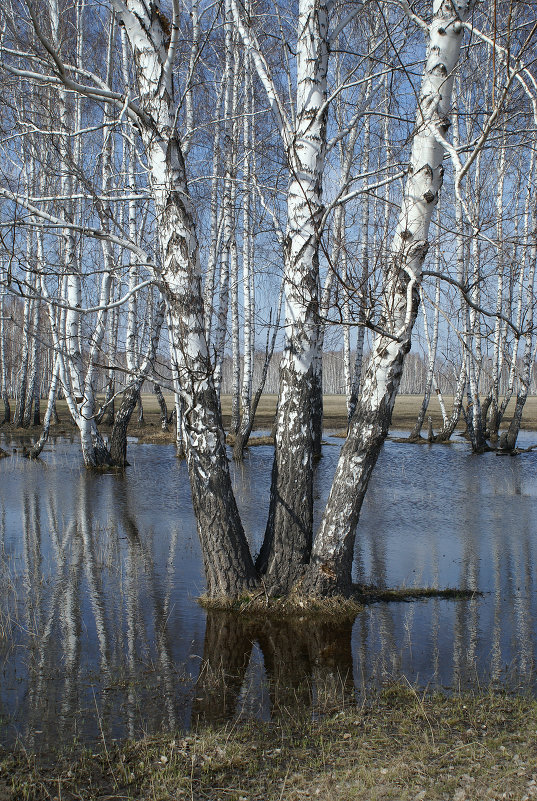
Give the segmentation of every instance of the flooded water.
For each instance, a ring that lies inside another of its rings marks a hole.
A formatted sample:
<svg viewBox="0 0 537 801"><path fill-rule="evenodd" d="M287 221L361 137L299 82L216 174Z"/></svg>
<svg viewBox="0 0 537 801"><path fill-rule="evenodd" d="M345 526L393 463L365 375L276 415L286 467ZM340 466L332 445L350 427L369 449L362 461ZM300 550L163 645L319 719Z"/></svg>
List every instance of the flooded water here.
<svg viewBox="0 0 537 801"><path fill-rule="evenodd" d="M194 600L205 588L185 465L175 459L173 447L131 443L127 475L91 475L82 468L78 443L57 441L36 465L16 455L0 461L0 742L38 749L75 741L86 744L189 726L238 714L268 718L295 703L316 713L332 699L353 698L369 686L404 678L419 685L452 688L503 684L535 692L537 688L536 653L537 625L537 452L515 457L473 456L465 443L434 447L386 442L373 477L360 520L355 557L356 580L383 586L446 586L476 589L484 594L467 601L430 600L407 603L370 605L352 624L324 626L301 621L285 626L257 625L225 615L207 615ZM272 448L253 447L243 465L233 469L237 497L254 550L260 545L267 510ZM340 441L330 439L318 468L316 502L321 510L337 459ZM521 444L535 442L535 435L523 435Z"/></svg>

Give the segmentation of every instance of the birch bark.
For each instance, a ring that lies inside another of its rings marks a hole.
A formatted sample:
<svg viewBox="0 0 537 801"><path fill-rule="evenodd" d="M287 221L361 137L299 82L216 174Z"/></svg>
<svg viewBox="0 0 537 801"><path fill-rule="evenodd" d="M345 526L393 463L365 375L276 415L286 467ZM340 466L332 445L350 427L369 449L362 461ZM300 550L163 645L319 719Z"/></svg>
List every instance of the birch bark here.
<svg viewBox="0 0 537 801"><path fill-rule="evenodd" d="M386 333L376 335L361 397L349 426L349 433L341 452L330 494L314 545L310 564L304 579L304 588L315 594L346 594L352 589L351 575L356 527L370 476L387 433L405 358L411 343L411 334L419 303L418 289L422 267L428 248L428 229L442 183L444 147L442 140L448 128L454 72L458 63L464 24L472 2L434 0L432 21L428 33L427 56L420 94L410 164L400 216L392 245L383 301L382 327Z"/></svg>
<svg viewBox="0 0 537 801"><path fill-rule="evenodd" d="M256 565L276 592L287 592L300 575L310 556L313 524L313 416L312 401L320 392L318 366L319 342L319 227L322 214L322 181L326 148L326 88L328 61L328 26L327 7L324 0L300 0L297 45L296 128L288 155L291 170L287 203L288 223L285 247L284 305L286 341L280 369L280 383L269 515L264 542Z"/></svg>
<svg viewBox="0 0 537 801"><path fill-rule="evenodd" d="M142 112L138 122L148 165L162 255L162 266L153 268L167 302L174 335L173 345L180 386L187 457L194 509L197 521L209 596L232 596L255 585L256 575L231 486L218 401L212 377L212 367L206 343L198 243L183 156L176 128L176 108L172 80L172 67L178 35L177 17L179 3L175 3L169 42L159 5L154 2L149 9L143 0L113 0L113 4L124 25L133 53Z"/></svg>
<svg viewBox="0 0 537 801"><path fill-rule="evenodd" d="M4 286L7 277L7 273L2 266L2 270L0 274L0 394L4 407L4 416L0 424L9 423L11 419L11 411L8 394L6 355L5 340L5 311L4 306L5 290Z"/></svg>

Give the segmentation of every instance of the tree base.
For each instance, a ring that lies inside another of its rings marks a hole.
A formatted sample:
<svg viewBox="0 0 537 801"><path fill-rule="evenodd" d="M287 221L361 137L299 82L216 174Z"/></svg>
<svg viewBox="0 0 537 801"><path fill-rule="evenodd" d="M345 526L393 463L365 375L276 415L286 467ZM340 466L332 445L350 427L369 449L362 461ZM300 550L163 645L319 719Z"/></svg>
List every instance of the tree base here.
<svg viewBox="0 0 537 801"><path fill-rule="evenodd" d="M208 611L234 612L248 619L254 620L258 618L278 620L285 620L309 617L325 620L335 620L354 619L368 604L380 602L408 602L433 598L452 600L466 600L483 595L478 591L455 588L440 589L428 587L420 588L381 588L370 585L353 584L351 593L346 597L339 595L324 598L293 591L288 595L280 597L272 597L263 589L256 593L246 593L236 597L221 596L214 598L202 595L197 602Z"/></svg>
<svg viewBox="0 0 537 801"><path fill-rule="evenodd" d="M335 620L354 619L364 608L362 604L353 598L346 598L339 596L328 598L316 598L295 593L280 597L269 597L264 590L255 594L244 594L235 598L213 598L203 595L198 600L201 606L210 611L235 612L243 617L252 620L260 619L285 620L313 617L321 620Z"/></svg>

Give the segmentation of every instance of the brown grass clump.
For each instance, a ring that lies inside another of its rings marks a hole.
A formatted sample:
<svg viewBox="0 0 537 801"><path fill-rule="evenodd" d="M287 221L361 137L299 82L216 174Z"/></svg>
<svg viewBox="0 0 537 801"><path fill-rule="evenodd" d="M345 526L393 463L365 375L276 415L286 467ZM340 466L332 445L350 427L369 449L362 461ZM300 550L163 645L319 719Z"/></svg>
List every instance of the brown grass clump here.
<svg viewBox="0 0 537 801"><path fill-rule="evenodd" d="M256 594L247 594L234 598L210 598L204 594L198 600L203 607L209 610L228 612L234 612L253 621L260 619L282 620L297 619L307 616L327 620L333 619L339 621L346 619L353 618L363 610L363 604L353 597L336 596L324 599L305 596L298 593L292 593L287 596L272 598L263 590Z"/></svg>

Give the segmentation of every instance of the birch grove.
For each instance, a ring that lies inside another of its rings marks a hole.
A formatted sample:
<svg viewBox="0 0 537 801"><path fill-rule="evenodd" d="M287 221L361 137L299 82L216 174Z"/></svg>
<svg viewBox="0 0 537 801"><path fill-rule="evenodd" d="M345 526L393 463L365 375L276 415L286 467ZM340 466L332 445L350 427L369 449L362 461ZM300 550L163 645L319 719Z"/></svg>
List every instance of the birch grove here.
<svg viewBox="0 0 537 801"><path fill-rule="evenodd" d="M404 367L422 366L423 405L412 436L419 440L432 390L441 398L443 428L427 438L446 441L464 414L472 449L515 448L524 405L533 385L537 216L534 193L537 80L532 69L537 24L524 4L491 10L473 0L430 0L418 15L409 4L306 0L265 6L231 0L215 6L200 0L110 0L106 3L8 0L1 11L2 128L0 304L0 384L5 422L41 431L29 455L37 459L47 441L60 395L79 432L83 461L88 468L128 467L127 429L145 384L157 394L166 428L175 419L177 452L186 456L209 597L215 603L246 592L350 596L356 528L369 480L388 430ZM234 496L221 411L222 391L230 391L235 459L242 459L272 362L279 359L273 466L267 522L260 553L253 554ZM322 454L323 384L347 395L348 428L328 500L315 532L313 508L315 464ZM340 354L336 377L329 376L329 350ZM509 428L505 426L509 398L517 399ZM174 394L171 417L162 390ZM407 360L413 339L419 352Z"/></svg>

